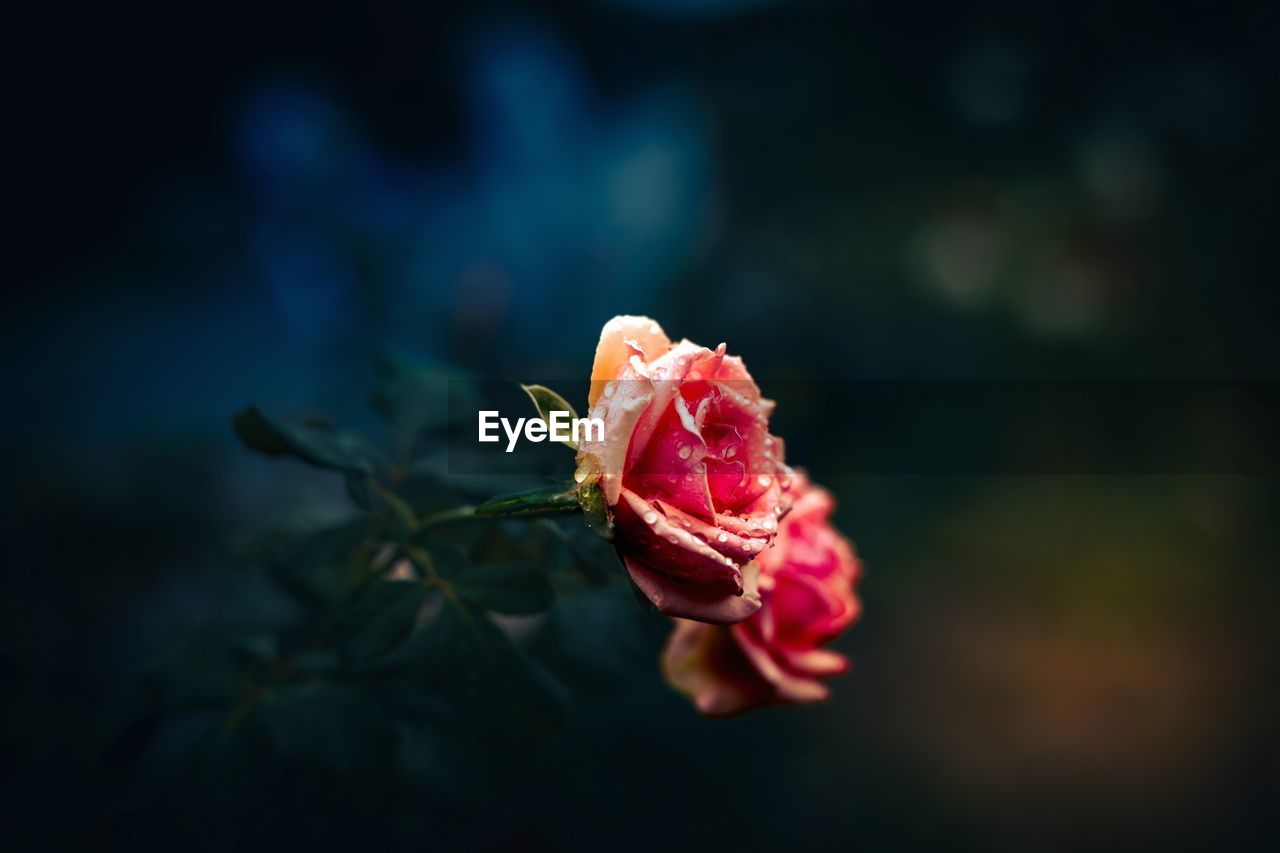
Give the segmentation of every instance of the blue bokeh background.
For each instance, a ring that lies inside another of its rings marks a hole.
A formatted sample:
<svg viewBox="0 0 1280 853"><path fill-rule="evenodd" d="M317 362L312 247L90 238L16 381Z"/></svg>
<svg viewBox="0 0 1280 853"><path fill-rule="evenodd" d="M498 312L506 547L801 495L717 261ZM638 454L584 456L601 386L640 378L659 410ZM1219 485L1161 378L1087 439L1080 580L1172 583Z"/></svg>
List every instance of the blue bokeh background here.
<svg viewBox="0 0 1280 853"><path fill-rule="evenodd" d="M601 324L615 313L651 314L674 336L731 345L761 381L792 389L778 410L791 454L840 495L839 521L867 559L866 616L838 646L856 662L831 704L720 723L701 722L645 663L621 692L583 700L564 739L501 780L495 846L548 848L761 846L1046 848L1263 843L1278 785L1275 481L1269 476L856 477L848 460L828 461L860 401L823 396L821 379L1274 379L1277 375L1274 207L1280 134L1275 7L1251 2L1175 9L1159 3L925 4L577 0L560 3L395 3L368 8L222 3L172 8L21 10L10 116L10 255L0 326L4 400L6 590L0 602L6 796L0 816L26 828L95 809L82 798L98 705L176 638L230 607L222 561L235 544L268 524L336 519L347 506L341 483L319 472L253 457L237 445L227 418L250 402L290 418L321 414L381 437L369 400L380 354L505 381L584 377ZM105 821L85 837L123 844Z"/></svg>

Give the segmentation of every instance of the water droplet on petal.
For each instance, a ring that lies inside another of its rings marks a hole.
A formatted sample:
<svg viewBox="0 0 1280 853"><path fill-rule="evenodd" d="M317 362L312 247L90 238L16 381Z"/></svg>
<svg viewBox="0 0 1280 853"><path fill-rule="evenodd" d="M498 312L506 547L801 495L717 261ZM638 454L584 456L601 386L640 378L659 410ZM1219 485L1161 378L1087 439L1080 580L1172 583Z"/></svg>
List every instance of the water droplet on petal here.
<svg viewBox="0 0 1280 853"><path fill-rule="evenodd" d="M672 533L667 537L668 541L676 545L679 541L679 537L676 533Z"/></svg>
<svg viewBox="0 0 1280 853"><path fill-rule="evenodd" d="M770 476L766 474L762 474L757 477L759 484L763 487L768 487L772 481Z"/></svg>
<svg viewBox="0 0 1280 853"><path fill-rule="evenodd" d="M658 516L656 512L652 511L649 511L644 514L643 518L646 523L651 525L656 523Z"/></svg>
<svg viewBox="0 0 1280 853"><path fill-rule="evenodd" d="M719 542L723 543L727 541L729 537L727 533L721 532L717 538Z"/></svg>
<svg viewBox="0 0 1280 853"><path fill-rule="evenodd" d="M691 456L692 452L692 448L688 445L683 445L676 454L682 459L687 459Z"/></svg>

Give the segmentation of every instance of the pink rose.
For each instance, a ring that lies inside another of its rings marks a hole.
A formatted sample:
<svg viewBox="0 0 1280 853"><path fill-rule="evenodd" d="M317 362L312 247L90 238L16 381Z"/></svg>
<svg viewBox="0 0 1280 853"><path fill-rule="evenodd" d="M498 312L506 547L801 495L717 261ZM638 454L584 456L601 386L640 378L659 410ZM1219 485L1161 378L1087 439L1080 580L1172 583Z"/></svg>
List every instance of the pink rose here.
<svg viewBox="0 0 1280 853"><path fill-rule="evenodd" d="M579 455L580 471L596 477L613 518L615 545L635 585L666 615L724 624L742 621L761 607L754 558L769 547L787 505L784 490L792 474L783 463L783 444L767 431L773 402L764 399L739 357L726 355L724 343L713 351L684 340L674 345L657 324L648 318L621 316L610 321L602 331L593 366L589 416L604 420L604 440L583 442Z"/></svg>
<svg viewBox="0 0 1280 853"><path fill-rule="evenodd" d="M758 557L761 568L759 587L764 606L748 620L729 626L714 626L679 619L663 653L663 671L669 683L692 698L701 713L717 716L731 714L770 704L818 702L828 697L829 689L820 679L845 672L849 663L843 656L821 647L846 629L858 616L861 604L853 591L861 569L851 545L828 521L835 504L830 494L798 474L793 489L796 501L782 522L773 548Z"/></svg>

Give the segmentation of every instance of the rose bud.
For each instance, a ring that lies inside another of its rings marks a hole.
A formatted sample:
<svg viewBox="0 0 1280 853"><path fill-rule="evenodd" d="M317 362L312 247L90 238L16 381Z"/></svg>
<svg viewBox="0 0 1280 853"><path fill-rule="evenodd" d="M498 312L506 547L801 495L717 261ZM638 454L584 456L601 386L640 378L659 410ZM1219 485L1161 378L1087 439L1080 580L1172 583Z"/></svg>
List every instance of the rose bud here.
<svg viewBox="0 0 1280 853"><path fill-rule="evenodd" d="M828 522L835 503L829 493L798 475L794 484L795 502L781 524L773 548L759 556L762 608L746 621L729 626L716 626L678 619L664 650L662 664L665 677L679 691L689 696L702 713L713 717L734 714L765 705L814 702L826 699L830 690L820 679L845 672L849 663L842 655L821 647L846 629L859 615L860 603L854 591L861 569L851 544Z"/></svg>
<svg viewBox="0 0 1280 853"><path fill-rule="evenodd" d="M754 559L771 543L788 502L784 490L792 474L783 463L783 444L767 431L773 403L763 398L740 358L726 354L724 343L713 351L684 340L674 345L657 324L648 318L620 316L608 322L601 333L592 372L590 417L604 421L604 438L581 444L578 470L596 478L613 520L615 544L634 585L666 615L726 625L747 618L760 607Z"/></svg>

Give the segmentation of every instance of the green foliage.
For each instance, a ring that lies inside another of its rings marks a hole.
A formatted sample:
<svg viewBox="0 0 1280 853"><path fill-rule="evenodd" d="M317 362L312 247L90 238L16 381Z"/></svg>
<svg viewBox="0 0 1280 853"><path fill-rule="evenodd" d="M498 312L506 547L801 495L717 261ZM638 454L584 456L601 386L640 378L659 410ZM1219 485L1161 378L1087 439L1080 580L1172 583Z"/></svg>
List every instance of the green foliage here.
<svg viewBox="0 0 1280 853"><path fill-rule="evenodd" d="M528 654L517 646L481 609L463 600L451 600L424 630L402 648L396 658L397 665L412 664L447 695L458 710L469 731L480 737L539 737L553 733L562 726L567 712L567 694L564 687Z"/></svg>
<svg viewBox="0 0 1280 853"><path fill-rule="evenodd" d="M370 550L366 545L371 525L367 519L361 518L354 521L316 531L279 547L278 552L268 556L268 564L277 582L286 590L312 606L336 606L352 591L355 579L370 559Z"/></svg>
<svg viewBox="0 0 1280 853"><path fill-rule="evenodd" d="M530 614L542 612L552 605L554 593L545 575L534 567L520 564L492 564L474 567L452 582L454 590L463 598L480 608L505 614Z"/></svg>
<svg viewBox="0 0 1280 853"><path fill-rule="evenodd" d="M413 631L418 615L428 595L429 588L417 581L381 580L370 584L344 609L332 632L333 639L341 657L347 662L358 663L371 660L395 647Z"/></svg>
<svg viewBox="0 0 1280 853"><path fill-rule="evenodd" d="M288 424L267 416L257 406L251 406L232 417L232 421L237 434L246 445L255 450L270 456L291 456L317 467L336 470L351 474L371 476L384 465L382 454L363 437L320 424Z"/></svg>
<svg viewBox="0 0 1280 853"><path fill-rule="evenodd" d="M577 419L577 412L563 397L553 390L540 385L522 385L521 387L533 402L540 418L551 428L551 416L553 412L566 412L570 420ZM572 438L559 442L573 449L578 449Z"/></svg>
<svg viewBox="0 0 1280 853"><path fill-rule="evenodd" d="M326 424L290 424L268 416L255 406L251 406L232 417L233 428L247 447L269 456L291 456L315 467L343 472L347 479L348 491L358 504L367 507L369 503L368 481L386 468L386 462L380 451L361 436L340 431Z"/></svg>
<svg viewBox="0 0 1280 853"><path fill-rule="evenodd" d="M150 668L104 748L103 767L144 780L142 798L161 803L171 790L195 790L237 820L261 822L262 837L273 837L265 802L331 774L392 767L445 797L482 789L485 779L476 757L556 736L568 717L571 691L621 684L620 673L636 664L638 610L623 611L628 586L609 545L576 519L556 519L582 511L608 525L598 491L561 484L467 505L466 490L412 457L419 438L444 424L445 416L423 402L429 386L442 399L442 377L398 362L386 362L376 403L396 444L395 465L365 438L327 425L287 423L251 407L232 418L236 433L249 448L269 456L290 458L346 476L356 507L348 520L298 532L277 530L256 536L228 571L229 585L252 592L228 596L229 607ZM526 387L543 414L568 405L551 391ZM210 827L211 844L233 845ZM272 602L270 607L246 607L247 599Z"/></svg>

